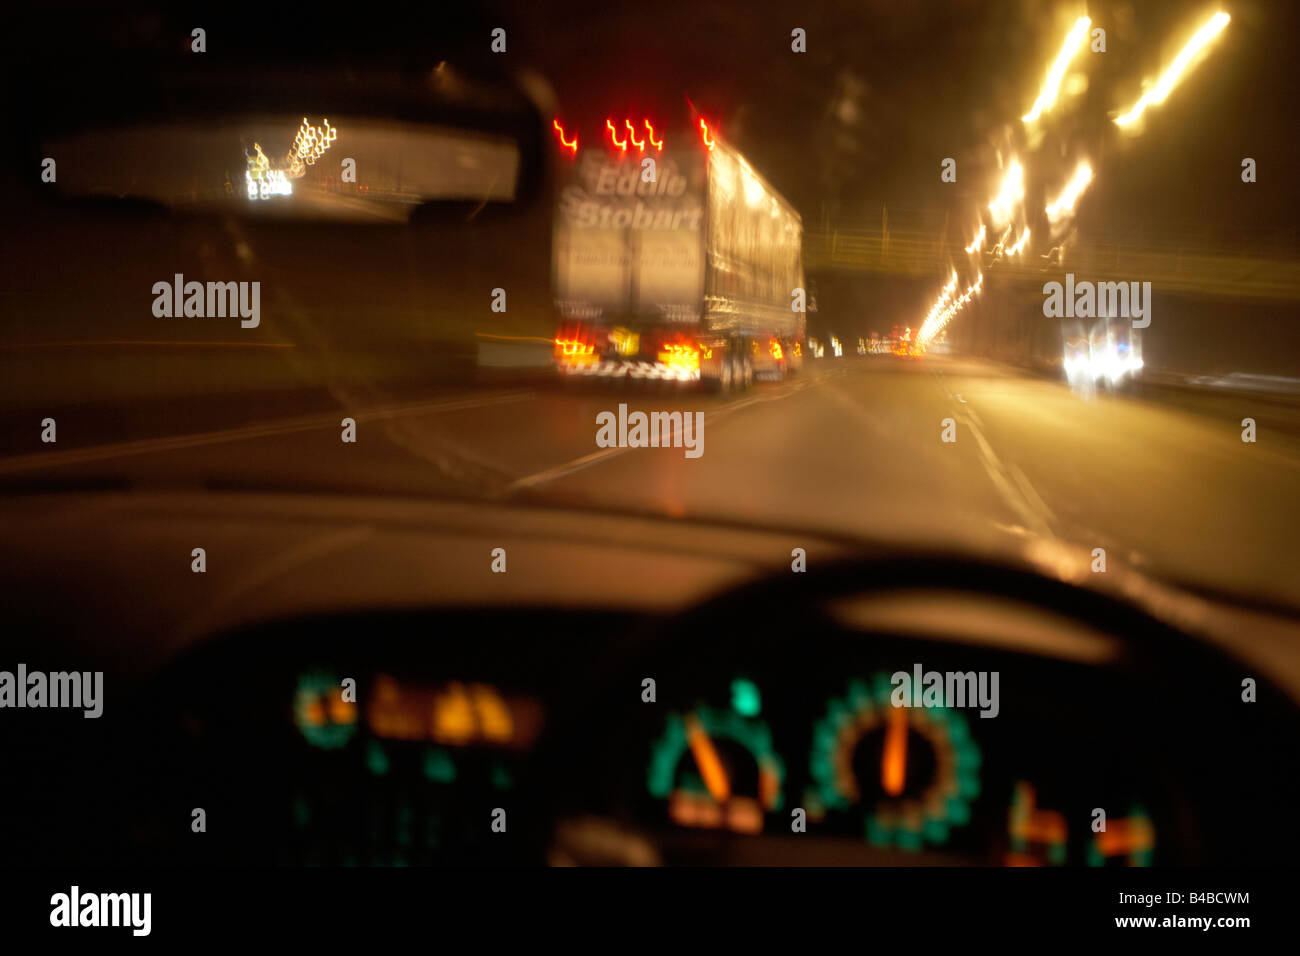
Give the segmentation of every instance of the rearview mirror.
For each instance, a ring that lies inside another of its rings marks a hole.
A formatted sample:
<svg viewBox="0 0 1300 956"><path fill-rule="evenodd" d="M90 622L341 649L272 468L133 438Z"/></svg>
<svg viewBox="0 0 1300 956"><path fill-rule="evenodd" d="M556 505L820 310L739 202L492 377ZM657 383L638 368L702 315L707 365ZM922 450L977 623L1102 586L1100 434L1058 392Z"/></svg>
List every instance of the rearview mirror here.
<svg viewBox="0 0 1300 956"><path fill-rule="evenodd" d="M172 210L302 218L407 221L419 206L432 202L464 204L509 203L516 199L520 168L520 148L510 137L406 121L338 115L331 117L273 116L205 121L152 122L120 128L92 128L46 141L43 151L58 162L57 189L63 197L120 199L157 204Z"/></svg>
<svg viewBox="0 0 1300 956"><path fill-rule="evenodd" d="M277 218L404 222L447 214L476 215L489 208L507 208L532 198L542 179L544 133L540 114L528 91L506 77L469 76L442 62L433 69L416 72L252 68L170 72L142 69L110 78L88 97L75 88L43 91L35 140L43 163L54 160L58 174L41 186L43 195L113 207Z"/></svg>

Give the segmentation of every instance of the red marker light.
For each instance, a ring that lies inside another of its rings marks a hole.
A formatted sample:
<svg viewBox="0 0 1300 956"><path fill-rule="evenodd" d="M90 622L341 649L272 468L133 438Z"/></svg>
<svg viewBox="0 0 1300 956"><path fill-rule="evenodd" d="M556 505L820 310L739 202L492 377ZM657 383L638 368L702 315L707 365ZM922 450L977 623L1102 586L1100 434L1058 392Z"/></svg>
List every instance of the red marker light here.
<svg viewBox="0 0 1300 956"><path fill-rule="evenodd" d="M651 145L655 147L658 151L662 151L663 145L663 140L655 142L653 128L647 118L644 122L648 132L648 138Z"/></svg>
<svg viewBox="0 0 1300 956"><path fill-rule="evenodd" d="M635 138L634 133L634 128L630 122L630 120L625 119L625 125L629 134L629 138L633 145L637 146L638 150L643 151L646 144L644 140L638 142Z"/></svg>
<svg viewBox="0 0 1300 956"><path fill-rule="evenodd" d="M702 131L703 141L707 148L711 151L714 149L715 141L710 139L707 125L701 117L700 123L700 127Z"/></svg>
<svg viewBox="0 0 1300 956"><path fill-rule="evenodd" d="M606 125L611 135L611 139L614 145L624 151L627 149L627 141L619 142L616 135L616 131L612 124L611 120L607 118Z"/></svg>
<svg viewBox="0 0 1300 956"><path fill-rule="evenodd" d="M576 155L578 144L578 138L576 134L571 142L567 141L562 127L558 122L558 118L553 121L553 127L559 134L559 139L563 147L570 149L573 155Z"/></svg>

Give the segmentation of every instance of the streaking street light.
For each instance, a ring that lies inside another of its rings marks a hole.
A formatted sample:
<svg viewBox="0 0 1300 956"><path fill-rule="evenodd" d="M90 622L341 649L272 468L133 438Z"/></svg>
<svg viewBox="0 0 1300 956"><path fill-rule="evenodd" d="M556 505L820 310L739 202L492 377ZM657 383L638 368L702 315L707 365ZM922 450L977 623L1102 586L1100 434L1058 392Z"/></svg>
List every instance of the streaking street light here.
<svg viewBox="0 0 1300 956"><path fill-rule="evenodd" d="M1006 256L1012 256L1020 254L1024 249L1030 237L1030 231L1027 227L1016 243L1006 251Z"/></svg>
<svg viewBox="0 0 1300 956"><path fill-rule="evenodd" d="M1049 71L1042 90L1029 113L1023 116L1022 120L1028 123L1036 121L1042 113L1050 110L1055 103L1065 71L1070 61L1086 41L1091 20L1087 17L1082 17L1075 22L1068 35L1061 50Z"/></svg>
<svg viewBox="0 0 1300 956"><path fill-rule="evenodd" d="M923 352L935 337L943 330L954 315L959 311L977 294L981 291L983 278L982 274L956 299L949 300L956 288L957 278L955 271L950 281L943 289L938 300L932 307L916 336L916 348Z"/></svg>
<svg viewBox="0 0 1300 956"><path fill-rule="evenodd" d="M1024 197L1024 179L1022 167L1018 160L1013 160L1004 177L998 193L988 207L996 225L1001 225L1009 221L1014 213L1015 207Z"/></svg>
<svg viewBox="0 0 1300 956"><path fill-rule="evenodd" d="M1145 93L1130 110L1114 120L1117 125L1125 127L1135 122L1149 106L1162 104L1177 84L1194 56L1223 30L1230 20L1230 15L1220 11L1198 30L1181 51L1156 85Z"/></svg>
<svg viewBox="0 0 1300 956"><path fill-rule="evenodd" d="M1045 212L1049 220L1053 225L1066 216L1072 213L1076 202L1092 180L1093 172L1087 161L1081 161L1076 168L1075 172L1060 195L1045 207Z"/></svg>

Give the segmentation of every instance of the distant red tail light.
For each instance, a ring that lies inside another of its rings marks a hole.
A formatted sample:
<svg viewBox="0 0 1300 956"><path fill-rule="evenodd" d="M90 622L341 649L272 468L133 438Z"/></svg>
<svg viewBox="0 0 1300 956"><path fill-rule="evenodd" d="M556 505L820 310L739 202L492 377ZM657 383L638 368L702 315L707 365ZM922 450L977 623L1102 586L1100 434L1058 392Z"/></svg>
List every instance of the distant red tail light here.
<svg viewBox="0 0 1300 956"><path fill-rule="evenodd" d="M647 118L644 123L648 133L648 139L651 145L655 147L658 151L662 151L663 147L663 140L656 141L654 137L654 129Z"/></svg>
<svg viewBox="0 0 1300 956"><path fill-rule="evenodd" d="M605 122L610 134L611 140L614 146L625 152L627 149L628 142L626 139L620 142L617 137L617 131L608 117Z"/></svg>
<svg viewBox="0 0 1300 956"><path fill-rule="evenodd" d="M566 140L564 129L559 123L558 118L553 120L553 127L557 132L562 147L570 150L572 155L576 155L578 147L578 137L575 133L571 142Z"/></svg>
<svg viewBox="0 0 1300 956"><path fill-rule="evenodd" d="M711 151L714 149L715 144L715 140L710 138L708 127L703 118L700 118L700 126L702 133L703 144Z"/></svg>
<svg viewBox="0 0 1300 956"><path fill-rule="evenodd" d="M645 140L638 141L635 137L635 129L629 120L625 118L625 125L628 132L628 138L631 142L638 150L643 152L646 144Z"/></svg>

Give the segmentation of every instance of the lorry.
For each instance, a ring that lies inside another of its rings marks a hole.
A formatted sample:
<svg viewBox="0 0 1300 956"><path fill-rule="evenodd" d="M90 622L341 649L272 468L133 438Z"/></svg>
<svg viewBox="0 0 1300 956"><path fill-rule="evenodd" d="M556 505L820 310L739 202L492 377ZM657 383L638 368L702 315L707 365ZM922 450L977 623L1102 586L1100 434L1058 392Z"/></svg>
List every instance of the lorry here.
<svg viewBox="0 0 1300 956"><path fill-rule="evenodd" d="M667 380L721 392L743 388L759 378L780 379L801 367L806 347L806 294L802 257L802 222L798 213L735 148L716 136L703 119L696 116L691 126L663 132L647 119L606 119L603 134L591 145L579 148L580 135L555 121L561 153L556 187L552 247L552 292L556 318L555 365L563 376Z"/></svg>

